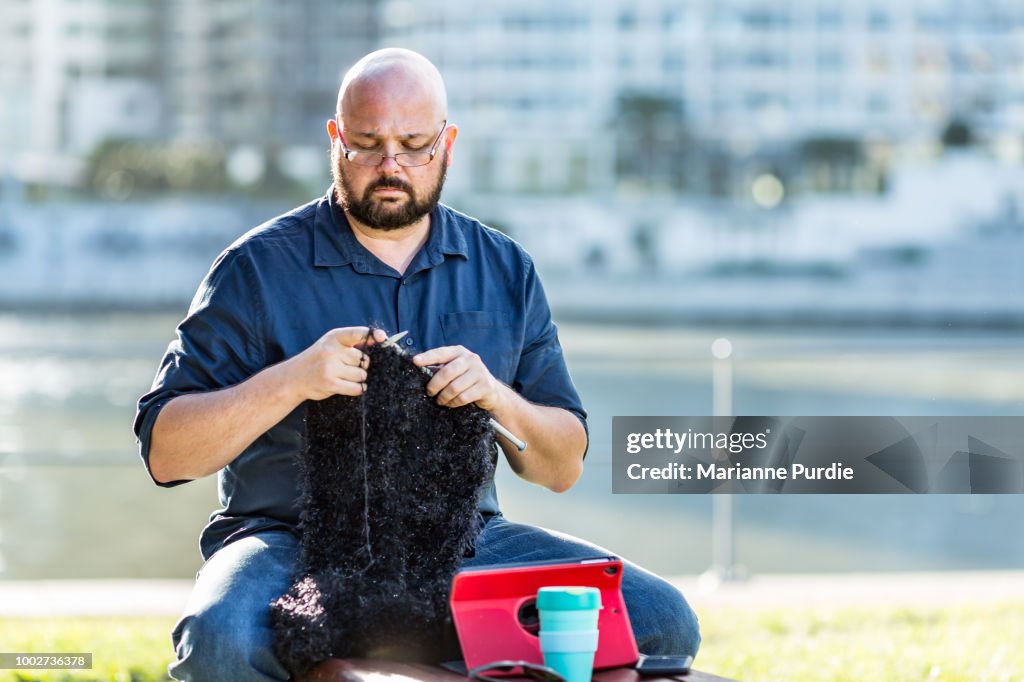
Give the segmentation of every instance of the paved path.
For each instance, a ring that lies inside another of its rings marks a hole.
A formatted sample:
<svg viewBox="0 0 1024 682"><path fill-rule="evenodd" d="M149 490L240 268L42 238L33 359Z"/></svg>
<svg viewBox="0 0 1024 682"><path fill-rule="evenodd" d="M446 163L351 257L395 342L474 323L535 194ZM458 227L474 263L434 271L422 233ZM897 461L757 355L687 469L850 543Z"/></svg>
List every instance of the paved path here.
<svg viewBox="0 0 1024 682"><path fill-rule="evenodd" d="M0 617L20 616L147 615L173 616L180 613L188 597L193 582L185 580L134 580L111 579L107 580L24 580L0 581Z"/></svg>
<svg viewBox="0 0 1024 682"><path fill-rule="evenodd" d="M680 587L697 610L722 606L755 608L796 607L843 607L884 605L916 607L932 605L1012 603L1024 605L1024 571L965 571L955 572L852 573L848 574L768 574L756 575L748 580L720 584L707 577L683 577L673 582Z"/></svg>
<svg viewBox="0 0 1024 682"><path fill-rule="evenodd" d="M684 576L673 580L684 592L698 611L720 606L754 608L894 605L917 606L959 604L1024 603L1024 571L973 571L963 572L780 575L763 574L744 581L715 585L715 581L695 576ZM111 615L143 615L174 616L180 613L188 597L192 582L185 580L81 580L0 581L0 617Z"/></svg>

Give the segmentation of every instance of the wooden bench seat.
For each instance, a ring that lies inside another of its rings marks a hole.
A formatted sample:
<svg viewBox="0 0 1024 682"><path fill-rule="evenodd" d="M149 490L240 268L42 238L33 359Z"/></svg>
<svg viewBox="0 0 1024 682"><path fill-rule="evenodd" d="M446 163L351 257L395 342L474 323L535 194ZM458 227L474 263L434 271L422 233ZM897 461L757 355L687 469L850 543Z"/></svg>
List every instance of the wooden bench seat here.
<svg viewBox="0 0 1024 682"><path fill-rule="evenodd" d="M316 667L303 682L467 682L468 678L436 666L375 660L342 659L329 659ZM621 668L596 672L593 678L595 682L736 682L726 678L694 670L685 675L666 677L641 677L633 669ZM507 678L512 682L519 682L526 678Z"/></svg>

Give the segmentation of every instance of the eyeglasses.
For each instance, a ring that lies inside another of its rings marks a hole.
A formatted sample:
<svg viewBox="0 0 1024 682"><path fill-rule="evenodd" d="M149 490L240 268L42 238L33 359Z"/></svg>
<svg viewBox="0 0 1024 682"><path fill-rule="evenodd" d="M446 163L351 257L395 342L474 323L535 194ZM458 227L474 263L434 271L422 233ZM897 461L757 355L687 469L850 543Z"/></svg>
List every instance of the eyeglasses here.
<svg viewBox="0 0 1024 682"><path fill-rule="evenodd" d="M499 674L526 677L542 682L567 682L561 674L549 667L524 661L504 660L490 663L473 669L469 671L469 677L478 682L507 682L503 678L493 676Z"/></svg>
<svg viewBox="0 0 1024 682"><path fill-rule="evenodd" d="M386 155L377 151L351 150L346 145L343 137L339 134L340 141L345 159L357 165L372 167L380 166L386 158L393 158L398 165L405 167L415 167L427 165L434 159L443 133L447 125L447 119L445 119L429 151L419 151L404 152L392 155ZM340 130L342 126L340 119L336 119Z"/></svg>

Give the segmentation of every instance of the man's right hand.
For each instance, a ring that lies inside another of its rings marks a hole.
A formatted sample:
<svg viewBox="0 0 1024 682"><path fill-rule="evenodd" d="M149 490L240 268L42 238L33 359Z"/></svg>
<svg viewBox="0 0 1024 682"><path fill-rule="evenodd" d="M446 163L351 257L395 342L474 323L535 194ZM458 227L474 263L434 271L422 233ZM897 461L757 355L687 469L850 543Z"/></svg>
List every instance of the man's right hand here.
<svg viewBox="0 0 1024 682"><path fill-rule="evenodd" d="M383 330L376 329L371 337L369 327L345 327L330 330L308 348L284 363L287 367L287 381L294 391L298 402L308 399L321 400L333 395L360 396L365 389L369 359L362 349L366 346L385 341L387 337Z"/></svg>
<svg viewBox="0 0 1024 682"><path fill-rule="evenodd" d="M368 360L362 350L365 345L386 340L386 333L377 329L372 336L368 327L346 327L331 330L302 352L283 362L268 367L243 382L221 390L181 395L170 400L158 416L153 428L150 450L150 470L156 480L162 482L198 478L214 473L229 463L258 437L279 422L306 399L320 400L336 394L358 396L364 392Z"/></svg>

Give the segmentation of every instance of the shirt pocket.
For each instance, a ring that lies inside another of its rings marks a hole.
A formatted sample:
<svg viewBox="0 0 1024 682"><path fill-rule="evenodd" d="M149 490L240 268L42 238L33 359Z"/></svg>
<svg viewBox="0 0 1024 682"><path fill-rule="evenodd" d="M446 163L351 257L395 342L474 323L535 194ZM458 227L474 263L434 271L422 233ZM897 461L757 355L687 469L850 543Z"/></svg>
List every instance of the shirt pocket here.
<svg viewBox="0 0 1024 682"><path fill-rule="evenodd" d="M440 320L446 345L461 345L480 356L492 375L506 383L512 383L516 371L521 350L521 342L514 332L511 316L507 314L487 311L467 311L442 314Z"/></svg>

